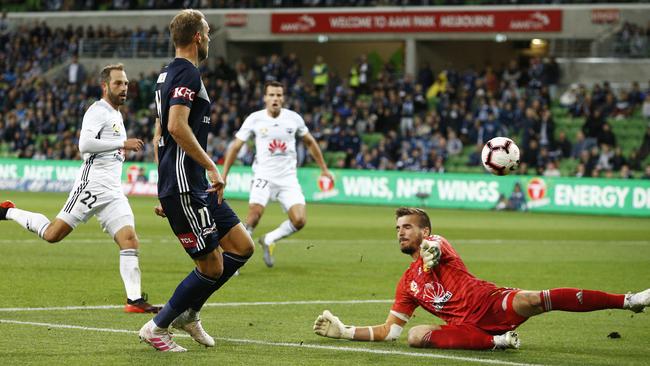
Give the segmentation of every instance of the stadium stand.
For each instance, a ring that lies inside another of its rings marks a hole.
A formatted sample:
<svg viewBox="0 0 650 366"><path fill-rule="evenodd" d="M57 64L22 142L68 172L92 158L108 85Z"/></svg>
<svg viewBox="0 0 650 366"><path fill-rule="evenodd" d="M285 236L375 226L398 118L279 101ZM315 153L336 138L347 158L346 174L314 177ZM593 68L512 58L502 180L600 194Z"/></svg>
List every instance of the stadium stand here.
<svg viewBox="0 0 650 366"><path fill-rule="evenodd" d="M639 176L648 163L648 133L642 138L648 120L640 112L650 108L649 91L638 83L617 91L606 82L594 85L589 91L584 85L573 85L556 101L550 96L560 76L554 59L531 58L527 65L520 65L515 59L506 66L459 70L451 69L434 71L424 64L415 76L401 73L401 65L389 62L381 63L359 54L357 64L346 74L330 70L324 76L317 73L323 65L303 65L294 54L283 55L274 54L230 63L220 57L212 68L206 69L204 82L212 101L213 130L209 150L215 161L221 162L230 139L250 112L261 108L262 85L265 81L278 80L287 85L286 105L302 114L326 154L328 165L341 168L382 169L441 172L481 172L479 153L484 142L497 135L515 136L522 149L522 173L594 176L634 175ZM52 75L43 72L55 65L74 63L80 44L94 44L89 57L107 54L123 58L128 70L128 57L158 57L156 44L167 43L167 34L157 29L68 28L50 28L43 22L30 27L23 26L3 32L0 39L5 46L0 52L0 156L39 159L78 159L77 137L83 111L102 94L94 70L83 70L83 66L75 67L78 76L71 76L69 65L62 74ZM129 101L124 112L129 135L151 141L153 121L152 109L154 74L130 75ZM148 144L145 150L128 158L137 161L152 161L152 146ZM310 164L302 148L299 153L299 164ZM249 149L242 160L249 164L253 158ZM142 47L127 47L137 41ZM102 41L107 37L114 39L112 43Z"/></svg>
<svg viewBox="0 0 650 366"><path fill-rule="evenodd" d="M344 6L355 7L400 6L433 6L486 5L505 5L548 4L550 1L540 0L91 0L77 1L55 0L6 0L6 6L13 10L36 11L79 10L83 11L94 10L123 10L146 9L167 9L190 8L204 9L215 8L289 8L312 7L340 7ZM623 1L613 0L606 1L554 0L553 4L567 4L600 3L604 2L611 3L623 2L627 3L642 2L644 0L627 0Z"/></svg>

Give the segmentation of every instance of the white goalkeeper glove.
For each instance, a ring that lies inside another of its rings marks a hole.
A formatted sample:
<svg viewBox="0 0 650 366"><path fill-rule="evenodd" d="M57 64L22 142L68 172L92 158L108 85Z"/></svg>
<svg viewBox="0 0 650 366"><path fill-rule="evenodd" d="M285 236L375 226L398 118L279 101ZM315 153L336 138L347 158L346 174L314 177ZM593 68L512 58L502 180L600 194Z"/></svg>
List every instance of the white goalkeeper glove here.
<svg viewBox="0 0 650 366"><path fill-rule="evenodd" d="M423 260L423 267L425 272L428 271L439 263L441 255L441 248L440 250L441 243L439 237L435 236L425 238L420 245L420 254Z"/></svg>
<svg viewBox="0 0 650 366"><path fill-rule="evenodd" d="M340 321L338 317L334 316L330 311L326 310L318 316L314 323L313 329L316 334L325 337L340 339L353 339L356 327L347 326Z"/></svg>

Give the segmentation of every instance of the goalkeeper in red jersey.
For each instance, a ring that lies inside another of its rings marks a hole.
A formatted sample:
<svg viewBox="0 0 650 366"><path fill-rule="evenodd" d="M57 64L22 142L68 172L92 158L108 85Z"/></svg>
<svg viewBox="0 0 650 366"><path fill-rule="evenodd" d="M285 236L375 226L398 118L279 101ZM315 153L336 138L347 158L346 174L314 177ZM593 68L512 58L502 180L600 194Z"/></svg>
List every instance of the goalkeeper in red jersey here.
<svg viewBox="0 0 650 366"><path fill-rule="evenodd" d="M634 294L613 294L599 291L574 288L558 288L540 291L532 291L500 287L492 283L478 279L469 272L459 255L445 238L431 233L430 219L425 211L415 208L399 208L396 212L396 230L401 251L412 257L413 261L398 283L394 302L384 324L373 326L347 326L326 309L314 322L314 333L326 337L365 341L385 341L398 339L404 327L418 306L445 321L445 325L418 325L408 331L408 344L413 347L424 348L468 349L502 349L519 347L519 339L514 330L532 316L553 310L575 312L584 312L607 309L627 309L639 313L650 304L650 289Z"/></svg>

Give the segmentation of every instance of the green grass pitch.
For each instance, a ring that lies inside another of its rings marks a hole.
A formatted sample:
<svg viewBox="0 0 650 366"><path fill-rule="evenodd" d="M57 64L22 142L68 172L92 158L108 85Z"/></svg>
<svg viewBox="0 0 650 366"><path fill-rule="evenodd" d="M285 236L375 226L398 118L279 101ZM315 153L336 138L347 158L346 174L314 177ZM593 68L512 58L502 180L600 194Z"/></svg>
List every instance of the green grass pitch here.
<svg viewBox="0 0 650 366"><path fill-rule="evenodd" d="M119 274L117 246L101 231L95 219L80 227L62 243L50 245L11 222L0 222L0 364L7 365L122 365L173 365L180 364L203 365L459 365L464 364L531 365L647 365L650 348L650 314L617 310L578 314L555 312L533 318L519 328L522 345L520 351L494 352L427 350L410 349L406 343L406 332L413 325L439 321L420 309L399 340L391 343L367 343L325 339L312 334L313 319L324 309L329 309L348 325L369 325L382 323L386 318L397 281L410 260L398 250L394 230L393 208L309 204L306 229L277 245L275 269L265 268L258 250L244 269L213 297L201 313L205 329L218 339L216 348L204 349L187 337L176 340L190 351L184 354L164 354L138 342L137 331L151 316L123 313L124 293ZM448 238L462 256L471 273L504 286L534 289L569 286L617 292L637 291L650 287L650 219L429 209L435 232ZM153 215L154 198L131 198L141 245L140 263L143 275L143 289L154 303L163 303L193 266L172 234L167 222ZM13 199L21 208L40 211L52 218L65 202L65 195L3 192L1 199ZM286 218L277 204L270 205L254 237L273 228ZM246 213L246 202L232 200L231 205L242 218ZM621 339L607 338L611 332L619 332Z"/></svg>

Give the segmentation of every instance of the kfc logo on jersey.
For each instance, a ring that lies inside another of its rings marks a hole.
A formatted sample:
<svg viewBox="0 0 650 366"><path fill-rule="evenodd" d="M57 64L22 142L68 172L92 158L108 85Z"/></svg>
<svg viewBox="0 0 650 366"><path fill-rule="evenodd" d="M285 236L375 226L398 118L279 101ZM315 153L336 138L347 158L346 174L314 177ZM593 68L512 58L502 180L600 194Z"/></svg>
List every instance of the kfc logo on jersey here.
<svg viewBox="0 0 650 366"><path fill-rule="evenodd" d="M287 151L287 147L286 143L280 140L273 139L269 145L268 149L271 154L274 155L279 154L283 154Z"/></svg>
<svg viewBox="0 0 650 366"><path fill-rule="evenodd" d="M182 246L187 249L195 248L198 246L196 237L193 233L189 232L191 233L179 234L177 236Z"/></svg>
<svg viewBox="0 0 650 366"><path fill-rule="evenodd" d="M173 91L172 99L173 98L182 98L190 101L194 101L194 98L196 94L196 92L192 91L190 88L186 87L176 87Z"/></svg>
<svg viewBox="0 0 650 366"><path fill-rule="evenodd" d="M445 303L449 301L453 295L451 292L445 290L443 286L440 283L437 282L433 283L426 283L424 287L423 295L424 301L431 302L436 310L439 311L444 307Z"/></svg>

